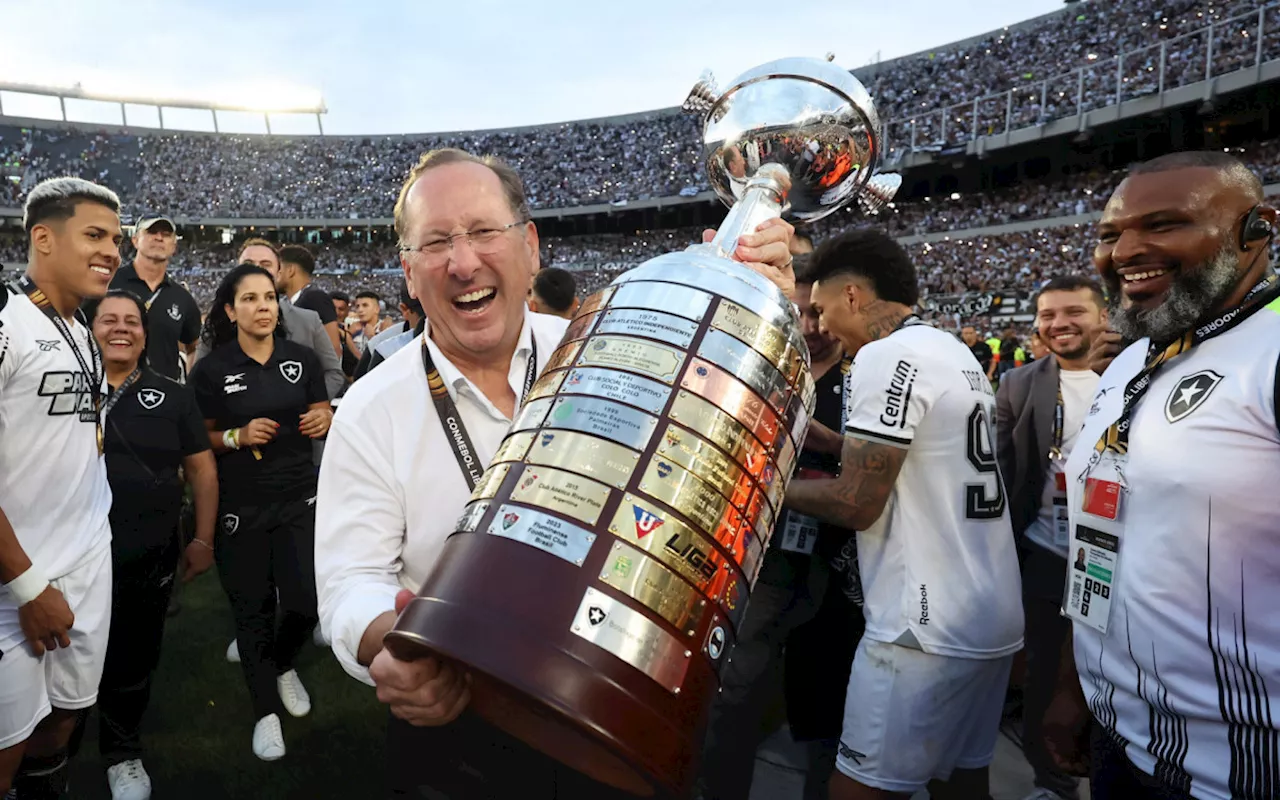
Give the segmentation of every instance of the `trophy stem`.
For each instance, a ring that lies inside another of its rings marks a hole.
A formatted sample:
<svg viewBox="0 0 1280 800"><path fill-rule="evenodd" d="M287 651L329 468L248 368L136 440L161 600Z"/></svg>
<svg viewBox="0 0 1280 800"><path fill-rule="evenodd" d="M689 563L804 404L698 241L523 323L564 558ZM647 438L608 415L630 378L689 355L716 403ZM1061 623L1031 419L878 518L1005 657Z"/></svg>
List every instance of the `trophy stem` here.
<svg viewBox="0 0 1280 800"><path fill-rule="evenodd" d="M761 223L782 215L790 187L790 177L786 169L778 164L767 164L762 166L748 183L743 195L731 208L711 244L718 256L731 259L742 235L754 232Z"/></svg>

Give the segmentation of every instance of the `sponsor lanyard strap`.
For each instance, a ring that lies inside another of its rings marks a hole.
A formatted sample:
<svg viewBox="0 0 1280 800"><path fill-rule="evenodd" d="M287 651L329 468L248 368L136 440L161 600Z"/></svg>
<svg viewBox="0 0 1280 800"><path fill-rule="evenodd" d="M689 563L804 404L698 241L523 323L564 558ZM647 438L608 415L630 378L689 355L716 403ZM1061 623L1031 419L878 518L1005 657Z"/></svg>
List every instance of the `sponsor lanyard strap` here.
<svg viewBox="0 0 1280 800"><path fill-rule="evenodd" d="M141 368L135 368L135 370L122 382L118 388L109 395L102 405L101 410L101 416L105 418L127 391L139 378L141 374Z"/></svg>
<svg viewBox="0 0 1280 800"><path fill-rule="evenodd" d="M1052 435L1052 444L1049 454L1050 458L1055 461L1062 458L1062 448L1064 435L1065 409L1060 376L1057 388L1056 403L1054 411Z"/></svg>
<svg viewBox="0 0 1280 800"><path fill-rule="evenodd" d="M152 305L161 293L164 287L163 282L151 295L146 301L144 305L146 310L149 311Z"/></svg>
<svg viewBox="0 0 1280 800"><path fill-rule="evenodd" d="M455 457L470 489L474 490L484 470L484 466L476 463L476 449L455 403L435 366L424 335L421 348L423 364L432 400L436 408L438 417L447 437L451 442ZM530 352L527 363L523 389L517 403L517 409L531 390L537 374L537 361L536 344L531 335Z"/></svg>
<svg viewBox="0 0 1280 800"><path fill-rule="evenodd" d="M104 373L102 355L95 343L92 333L88 331L87 342L90 358L86 360L78 347L70 329L66 322L52 305L51 301L27 275L23 275L18 281L18 286L27 296L33 304L43 312L69 346L79 365L83 376L88 383L94 401L95 423L100 454L102 450L102 436L101 385ZM81 311L77 308L73 317L88 329L88 324Z"/></svg>
<svg viewBox="0 0 1280 800"><path fill-rule="evenodd" d="M1160 366L1200 344L1226 332L1242 322L1280 294L1276 273L1270 273L1252 288L1241 304L1227 311L1215 319L1190 331L1170 344L1162 346L1152 341L1148 348L1145 366L1127 385L1124 393L1121 415L1107 430L1095 445L1096 453L1110 451L1119 455L1127 455L1129 431L1133 409L1149 388L1154 375Z"/></svg>

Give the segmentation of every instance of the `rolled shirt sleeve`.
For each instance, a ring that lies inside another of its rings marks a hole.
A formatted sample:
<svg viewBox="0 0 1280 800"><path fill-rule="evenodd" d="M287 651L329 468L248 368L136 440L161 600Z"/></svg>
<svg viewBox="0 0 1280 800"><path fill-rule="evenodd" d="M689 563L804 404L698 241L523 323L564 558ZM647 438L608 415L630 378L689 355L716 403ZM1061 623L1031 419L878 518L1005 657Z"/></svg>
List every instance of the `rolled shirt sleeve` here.
<svg viewBox="0 0 1280 800"><path fill-rule="evenodd" d="M339 408L331 426L318 482L315 536L317 594L322 631L342 667L355 678L373 686L368 670L356 660L361 639L370 622L385 612L394 610L394 599L402 587L400 580L405 533L405 502L400 486L385 479L393 471L361 426L370 420L356 420Z"/></svg>

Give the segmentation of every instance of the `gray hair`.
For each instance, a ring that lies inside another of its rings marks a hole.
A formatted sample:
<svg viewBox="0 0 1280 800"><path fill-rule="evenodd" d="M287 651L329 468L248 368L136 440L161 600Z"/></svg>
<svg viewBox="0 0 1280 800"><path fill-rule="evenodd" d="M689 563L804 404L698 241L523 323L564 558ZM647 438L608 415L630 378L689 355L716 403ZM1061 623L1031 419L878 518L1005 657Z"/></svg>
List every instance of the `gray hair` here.
<svg viewBox="0 0 1280 800"><path fill-rule="evenodd" d="M35 225L50 221L65 221L75 215L76 206L81 202L92 202L106 207L118 214L121 206L119 198L113 191L96 183L76 177L65 176L45 180L36 185L28 195L24 208L23 221L25 231L29 233Z"/></svg>

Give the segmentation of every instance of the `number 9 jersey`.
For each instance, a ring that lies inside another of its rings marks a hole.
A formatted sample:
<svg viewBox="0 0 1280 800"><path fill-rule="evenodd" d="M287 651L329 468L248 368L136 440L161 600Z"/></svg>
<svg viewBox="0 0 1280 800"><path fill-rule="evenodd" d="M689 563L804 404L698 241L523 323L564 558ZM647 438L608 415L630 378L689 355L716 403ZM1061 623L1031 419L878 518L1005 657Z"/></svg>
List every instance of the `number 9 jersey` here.
<svg viewBox="0 0 1280 800"><path fill-rule="evenodd" d="M910 324L858 350L850 377L845 435L909 450L881 518L856 536L867 620L866 636L875 640L918 648L929 654L972 659L990 659L1012 654L1023 646L1023 618L1019 566L1005 495L994 452L994 395L989 381L968 347L949 334L923 324Z"/></svg>

